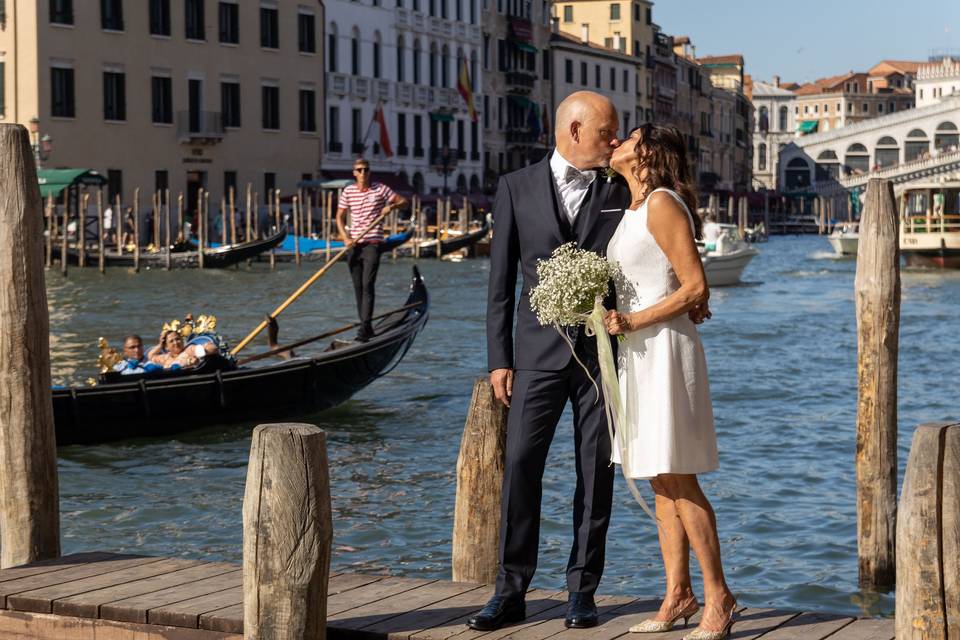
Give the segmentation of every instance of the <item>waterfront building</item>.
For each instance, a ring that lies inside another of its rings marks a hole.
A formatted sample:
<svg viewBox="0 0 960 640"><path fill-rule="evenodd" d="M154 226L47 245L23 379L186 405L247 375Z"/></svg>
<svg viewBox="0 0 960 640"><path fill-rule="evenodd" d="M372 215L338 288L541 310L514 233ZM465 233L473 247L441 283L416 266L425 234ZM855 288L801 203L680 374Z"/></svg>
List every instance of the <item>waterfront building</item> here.
<svg viewBox="0 0 960 640"><path fill-rule="evenodd" d="M635 88L635 114L631 119L635 124L654 120L654 106L655 34L660 29L653 24L653 3L648 0L560 0L554 3L554 15L557 19L560 31L574 38L582 38L585 24L590 42L629 55L634 59L636 76L632 84Z"/></svg>
<svg viewBox="0 0 960 640"><path fill-rule="evenodd" d="M575 91L584 90L595 91L610 99L619 114L621 136L625 136L636 125L635 64L633 57L616 49L609 48L590 42L588 35L588 26L584 25L584 32L579 39L558 31L551 37L550 48L554 71L552 104L556 106L566 97Z"/></svg>
<svg viewBox="0 0 960 640"><path fill-rule="evenodd" d="M793 91L782 87L779 76L774 76L773 82L750 81L747 85L747 94L754 110L752 143L753 147L753 171L754 185L760 188L774 190L778 189L779 163L779 153L794 139L796 130L794 102L795 98Z"/></svg>
<svg viewBox="0 0 960 640"><path fill-rule="evenodd" d="M915 84L916 107L925 107L936 103L946 97L960 94L960 58L948 56L933 57L929 62L919 65Z"/></svg>
<svg viewBox="0 0 960 640"><path fill-rule="evenodd" d="M712 154L710 126L712 115L712 102L710 98L711 85L708 80L705 88L703 80L704 73L700 64L696 61L694 48L689 38L685 36L673 36L674 63L676 68L675 85L675 94L672 113L664 122L678 128L686 142L691 174L699 178L702 154L706 167ZM658 87L658 96L662 93Z"/></svg>
<svg viewBox="0 0 960 640"><path fill-rule="evenodd" d="M712 120L708 135L712 137L708 158L701 152L700 185L703 190L718 189L736 191L748 191L752 183L752 154L751 139L753 110L744 91L745 80L743 55L738 54L700 57L696 60L707 74L711 86Z"/></svg>
<svg viewBox="0 0 960 640"><path fill-rule="evenodd" d="M217 199L230 188L251 183L263 198L269 189L278 188L289 194L302 178L315 176L320 167L323 132L323 2L276 0L254 3L231 0L153 0L149 2L52 0L48 2L0 2L0 122L26 124L35 132L36 154L46 168L78 167L97 170L107 178L109 195L130 203L135 186L142 188L146 205L154 188L185 193L188 211L195 207L197 189L206 188Z"/></svg>
<svg viewBox="0 0 960 640"><path fill-rule="evenodd" d="M473 192L481 189L481 152L484 138L480 119L487 115L482 90L480 0L400 0L389 4L376 0L369 4L343 0L327 0L326 33L327 140L323 158L324 177L350 177L354 158L362 155L370 159L377 177L401 188L412 189L418 193ZM466 96L472 95L475 111L470 111Z"/></svg>
<svg viewBox="0 0 960 640"><path fill-rule="evenodd" d="M550 7L547 0L482 0L483 33L482 40L483 95L481 108L484 145L482 159L484 189L491 192L495 189L499 175L522 167L543 157L553 145L552 117L553 111L551 82L556 70L551 68L550 37Z"/></svg>

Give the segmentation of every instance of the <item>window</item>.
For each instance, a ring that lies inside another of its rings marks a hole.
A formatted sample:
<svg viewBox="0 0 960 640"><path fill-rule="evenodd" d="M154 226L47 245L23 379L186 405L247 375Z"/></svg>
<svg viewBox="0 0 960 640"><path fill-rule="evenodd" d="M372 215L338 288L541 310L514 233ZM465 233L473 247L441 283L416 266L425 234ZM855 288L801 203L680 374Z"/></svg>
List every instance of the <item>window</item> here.
<svg viewBox="0 0 960 640"><path fill-rule="evenodd" d="M472 120L471 125L471 130L470 134L471 140L471 159L475 160L479 158L479 142L478 123Z"/></svg>
<svg viewBox="0 0 960 640"><path fill-rule="evenodd" d="M405 82L405 63L404 40L402 36L398 36L397 40L396 55L396 74L398 82Z"/></svg>
<svg viewBox="0 0 960 640"><path fill-rule="evenodd" d="M338 152L342 151L342 145L339 134L340 130L339 115L339 107L335 106L329 107L328 124L328 147L331 152Z"/></svg>
<svg viewBox="0 0 960 640"><path fill-rule="evenodd" d="M441 14L441 18L446 19L448 18L448 0L439 0L440 4Z"/></svg>
<svg viewBox="0 0 960 640"><path fill-rule="evenodd" d="M550 51L545 48L542 52L542 78L545 80L549 80L551 77L551 64ZM471 77L475 79L475 74Z"/></svg>
<svg viewBox="0 0 960 640"><path fill-rule="evenodd" d="M70 118L75 117L75 94L74 69L63 67L51 67L51 116Z"/></svg>
<svg viewBox="0 0 960 640"><path fill-rule="evenodd" d="M765 171L767 167L767 148L766 144L761 143L758 147L758 171Z"/></svg>
<svg viewBox="0 0 960 640"><path fill-rule="evenodd" d="M483 124L484 128L489 129L490 125L490 115L489 96L485 93L483 96Z"/></svg>
<svg viewBox="0 0 960 640"><path fill-rule="evenodd" d="M465 143L465 135L464 120L457 120L457 149L459 158L464 159L466 150Z"/></svg>
<svg viewBox="0 0 960 640"><path fill-rule="evenodd" d="M240 84L235 81L222 81L220 86L221 92L221 110L223 123L224 127L237 128L241 127L241 107Z"/></svg>
<svg viewBox="0 0 960 640"><path fill-rule="evenodd" d="M652 24L652 8L647 6L646 11L646 24L648 25Z"/></svg>
<svg viewBox="0 0 960 640"><path fill-rule="evenodd" d="M611 37L605 37L604 40L604 47L611 49L613 48L613 38Z"/></svg>
<svg viewBox="0 0 960 640"><path fill-rule="evenodd" d="M358 152L358 148L362 146L362 113L361 109L351 109L351 139L354 153L362 153L362 148Z"/></svg>
<svg viewBox="0 0 960 640"><path fill-rule="evenodd" d="M170 77L154 76L151 78L152 98L152 122L160 124L172 124L173 120L172 111L172 83Z"/></svg>
<svg viewBox="0 0 960 640"><path fill-rule="evenodd" d="M884 104L882 103L878 103L877 106L878 113L883 113L884 111Z"/></svg>
<svg viewBox="0 0 960 640"><path fill-rule="evenodd" d="M458 22L462 21L462 0L454 0L455 4L455 18Z"/></svg>
<svg viewBox="0 0 960 640"><path fill-rule="evenodd" d="M588 85L587 84L587 63L582 61L581 60L580 69L580 84L584 86Z"/></svg>
<svg viewBox="0 0 960 640"><path fill-rule="evenodd" d="M868 113L869 109L869 107L868 103L863 103L862 106L862 112L864 113Z"/></svg>
<svg viewBox="0 0 960 640"><path fill-rule="evenodd" d="M280 127L279 114L279 88L274 85L264 85L262 88L262 127L266 130L278 130Z"/></svg>
<svg viewBox="0 0 960 640"><path fill-rule="evenodd" d="M449 52L448 45L443 44L440 60L440 65L441 86L446 88L449 87Z"/></svg>
<svg viewBox="0 0 960 640"><path fill-rule="evenodd" d="M278 8L273 7L260 6L260 43L263 48L275 49L279 48Z"/></svg>
<svg viewBox="0 0 960 640"><path fill-rule="evenodd" d="M122 4L122 0L101 0L101 26L103 30L122 31L124 27L123 23Z"/></svg>
<svg viewBox="0 0 960 640"><path fill-rule="evenodd" d="M628 92L629 88L629 81L628 70L624 69L622 72L622 86L624 92Z"/></svg>
<svg viewBox="0 0 960 640"><path fill-rule="evenodd" d="M237 193L237 172L235 171L228 170L224 172L224 179L223 183L224 189L224 194Z"/></svg>
<svg viewBox="0 0 960 640"><path fill-rule="evenodd" d="M490 69L489 59L490 49L490 35L486 33L483 33L482 41L483 43L482 47L483 49L483 67L485 71ZM544 54L547 55L547 50L544 50Z"/></svg>
<svg viewBox="0 0 960 640"><path fill-rule="evenodd" d="M336 25L332 23L328 37L327 55L328 63L328 71L335 73L338 71L337 40Z"/></svg>
<svg viewBox="0 0 960 640"><path fill-rule="evenodd" d="M239 44L239 5L233 2L220 2L218 8L219 36L220 43Z"/></svg>
<svg viewBox="0 0 960 640"><path fill-rule="evenodd" d="M118 72L105 71L103 74L103 93L104 119L110 121L122 121L126 120L125 100L125 74Z"/></svg>
<svg viewBox="0 0 960 640"><path fill-rule="evenodd" d="M166 203L166 196L165 192L169 189L169 173L165 170L155 170L155 191L158 192L161 198L161 203Z"/></svg>
<svg viewBox="0 0 960 640"><path fill-rule="evenodd" d="M355 29L351 39L351 73L355 76L360 75L360 66L359 35Z"/></svg>
<svg viewBox="0 0 960 640"><path fill-rule="evenodd" d="M414 84L420 84L421 80L420 67L420 44L419 40L415 40L414 43L412 63L413 79Z"/></svg>
<svg viewBox="0 0 960 640"><path fill-rule="evenodd" d="M413 121L414 129L413 135L414 141L414 157L422 157L424 154L422 143L422 115L414 115Z"/></svg>
<svg viewBox="0 0 960 640"><path fill-rule="evenodd" d="M107 169L107 176L108 198L110 202L115 202L117 198L122 198L122 171L115 169Z"/></svg>
<svg viewBox="0 0 960 640"><path fill-rule="evenodd" d="M436 43L431 43L428 63L429 69L429 86L436 86L437 80L437 52Z"/></svg>
<svg viewBox="0 0 960 640"><path fill-rule="evenodd" d="M301 88L299 92L299 115L300 131L303 132L313 133L317 131L316 118L316 92L312 89Z"/></svg>
<svg viewBox="0 0 960 640"><path fill-rule="evenodd" d="M205 27L204 0L185 0L185 38L192 40L205 40Z"/></svg>
<svg viewBox="0 0 960 640"><path fill-rule="evenodd" d="M574 20L573 5L565 5L563 8L563 21L566 23L572 23Z"/></svg>
<svg viewBox="0 0 960 640"><path fill-rule="evenodd" d="M302 12L298 14L298 45L300 53L316 53L316 35L315 18L314 14Z"/></svg>
<svg viewBox="0 0 960 640"><path fill-rule="evenodd" d="M615 92L616 88L616 69L611 67L609 75L610 85L610 90Z"/></svg>
<svg viewBox="0 0 960 640"><path fill-rule="evenodd" d="M374 36L375 38L372 46L373 78L381 78L381 45L379 33Z"/></svg>
<svg viewBox="0 0 960 640"><path fill-rule="evenodd" d="M620 3L610 3L610 21L616 21L620 20Z"/></svg>
<svg viewBox="0 0 960 640"><path fill-rule="evenodd" d="M595 87L599 89L601 86L601 68L599 64L595 64Z"/></svg>
<svg viewBox="0 0 960 640"><path fill-rule="evenodd" d="M276 188L276 174L273 172L264 172L264 196L266 204L270 204L274 195L274 192Z"/></svg>
<svg viewBox="0 0 960 640"><path fill-rule="evenodd" d="M151 35L170 36L171 32L170 0L150 0L149 7L149 30Z"/></svg>
<svg viewBox="0 0 960 640"><path fill-rule="evenodd" d="M50 20L51 24L70 25L74 24L73 7L72 0L50 0Z"/></svg>
<svg viewBox="0 0 960 640"><path fill-rule="evenodd" d="M398 113L397 115L398 149L398 155L404 156L408 155L406 131L406 114Z"/></svg>
<svg viewBox="0 0 960 640"><path fill-rule="evenodd" d="M641 6L637 3L633 3L633 19L636 23L641 21Z"/></svg>
<svg viewBox="0 0 960 640"><path fill-rule="evenodd" d="M573 65L573 61L569 59L565 59L565 81L571 84L574 82L573 75L574 77Z"/></svg>

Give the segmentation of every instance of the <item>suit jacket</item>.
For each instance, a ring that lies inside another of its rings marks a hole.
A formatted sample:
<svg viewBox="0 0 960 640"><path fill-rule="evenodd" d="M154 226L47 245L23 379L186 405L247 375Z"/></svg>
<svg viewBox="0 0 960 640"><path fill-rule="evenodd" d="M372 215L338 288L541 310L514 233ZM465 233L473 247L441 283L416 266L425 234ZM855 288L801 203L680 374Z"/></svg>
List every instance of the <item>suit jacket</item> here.
<svg viewBox="0 0 960 640"><path fill-rule="evenodd" d="M529 293L538 283L536 269L537 259L548 259L557 246L575 240L570 225L560 210L547 153L542 161L500 177L493 207L494 224L491 250L487 313L488 369L508 368L553 371L565 368L573 357L569 347L553 326L541 326L530 306ZM630 202L629 188L620 180L607 181L601 174L594 181L584 207L578 214L578 247L605 255L607 245ZM572 340L583 340L582 329L568 330ZM522 276L522 286L518 302L516 294L518 268ZM595 353L596 345L591 338L583 345ZM514 337L513 326L516 313L516 331Z"/></svg>

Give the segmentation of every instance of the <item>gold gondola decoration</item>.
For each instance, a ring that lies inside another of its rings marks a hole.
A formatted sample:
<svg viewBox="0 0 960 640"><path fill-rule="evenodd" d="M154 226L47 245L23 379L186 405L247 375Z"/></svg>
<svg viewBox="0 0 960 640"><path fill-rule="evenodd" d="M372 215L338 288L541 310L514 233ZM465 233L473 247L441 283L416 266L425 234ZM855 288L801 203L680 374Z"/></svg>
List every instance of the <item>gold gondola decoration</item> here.
<svg viewBox="0 0 960 640"><path fill-rule="evenodd" d="M99 337L97 345L100 351L97 362L100 373L106 373L113 370L115 365L122 360L121 356L114 348L110 347L107 341L104 337Z"/></svg>

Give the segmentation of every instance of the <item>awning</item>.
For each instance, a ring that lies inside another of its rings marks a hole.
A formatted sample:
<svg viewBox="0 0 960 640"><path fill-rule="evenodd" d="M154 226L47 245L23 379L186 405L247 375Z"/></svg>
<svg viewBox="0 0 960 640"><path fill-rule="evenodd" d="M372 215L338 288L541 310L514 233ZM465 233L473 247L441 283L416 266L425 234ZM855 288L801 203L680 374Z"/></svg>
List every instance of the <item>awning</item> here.
<svg viewBox="0 0 960 640"><path fill-rule="evenodd" d="M819 120L807 120L805 121L801 121L798 127L798 131L802 134L807 134L816 132L818 128Z"/></svg>
<svg viewBox="0 0 960 640"><path fill-rule="evenodd" d="M105 185L107 181L103 176L96 172L88 169L39 169L38 174L38 181L40 188L41 197L45 199L49 196L58 197L64 189L75 184L99 186Z"/></svg>
<svg viewBox="0 0 960 640"><path fill-rule="evenodd" d="M508 99L513 102L518 106L526 110L530 108L533 102L527 98L523 96L519 96L510 94L512 95L508 95Z"/></svg>
<svg viewBox="0 0 960 640"><path fill-rule="evenodd" d="M454 117L452 113L438 112L431 112L430 115L431 120L442 122L454 122Z"/></svg>
<svg viewBox="0 0 960 640"><path fill-rule="evenodd" d="M514 46L522 51L533 53L538 53L538 48L526 42L514 40L510 40Z"/></svg>

